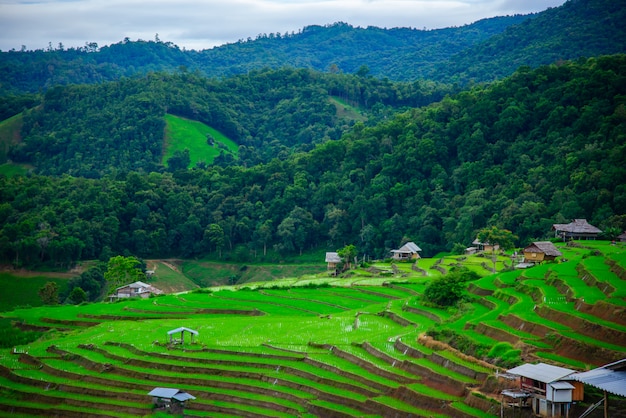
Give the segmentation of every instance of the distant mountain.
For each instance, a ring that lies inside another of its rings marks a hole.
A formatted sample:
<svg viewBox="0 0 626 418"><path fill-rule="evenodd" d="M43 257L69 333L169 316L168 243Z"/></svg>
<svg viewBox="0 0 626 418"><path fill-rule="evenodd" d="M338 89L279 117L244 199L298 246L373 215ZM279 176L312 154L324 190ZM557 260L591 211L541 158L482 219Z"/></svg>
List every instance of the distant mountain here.
<svg viewBox="0 0 626 418"><path fill-rule="evenodd" d="M609 0L570 0L563 5L537 14L490 18L460 27L432 30L401 28L354 27L346 23L336 23L324 26L307 26L297 33L272 33L201 51L186 51L169 42L123 40L119 43L100 48L95 43L87 43L85 47L66 50L9 51L0 53L0 95L34 92L56 85L95 83L155 71L197 71L206 76L220 77L246 73L254 69L291 67L313 69L324 72L365 73L375 77L401 81L424 79L463 85L474 82L492 81L511 74L521 66L535 67L557 61L626 52L626 8L623 3Z"/></svg>
<svg viewBox="0 0 626 418"><path fill-rule="evenodd" d="M421 73L423 77L450 82L458 82L464 85L472 81L488 81L510 75L518 68L525 65L535 68L541 65L549 64L562 60L567 60L626 52L626 2L607 0L570 0L560 7L549 9L539 14L533 19L528 19L519 24L508 27L503 33L497 34L484 42L466 49L450 58L447 63L433 65L434 71Z"/></svg>
<svg viewBox="0 0 626 418"><path fill-rule="evenodd" d="M0 52L0 94L34 92L57 85L96 83L154 71L170 71L184 70L197 71L208 76L225 76L246 73L253 69L290 67L353 73L367 69L370 75L398 80L412 80L421 77L426 70L431 73L435 65L502 32L508 27L526 20L528 16L520 15L487 19L463 27L434 30L419 30L406 28L384 29L374 27L356 28L343 22L325 26L309 26L294 34L262 34L256 38L201 51L186 51L169 42L137 41L124 40L116 44L100 48L94 43L87 43L83 48Z"/></svg>

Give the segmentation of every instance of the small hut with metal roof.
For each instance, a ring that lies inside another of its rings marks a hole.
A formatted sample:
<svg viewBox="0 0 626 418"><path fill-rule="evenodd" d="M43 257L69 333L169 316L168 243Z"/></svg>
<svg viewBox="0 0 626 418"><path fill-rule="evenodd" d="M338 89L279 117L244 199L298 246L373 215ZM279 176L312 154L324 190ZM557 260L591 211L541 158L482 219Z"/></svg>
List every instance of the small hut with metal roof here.
<svg viewBox="0 0 626 418"><path fill-rule="evenodd" d="M393 260L415 260L420 258L419 252L422 252L421 248L417 246L414 242L408 242L398 249L391 250Z"/></svg>
<svg viewBox="0 0 626 418"><path fill-rule="evenodd" d="M178 328L174 329L167 332L169 339L169 344L184 344L184 333L186 332L190 334L190 343L193 344L193 338L199 334L198 331L189 328L183 327ZM180 332L180 340L174 337Z"/></svg>
<svg viewBox="0 0 626 418"><path fill-rule="evenodd" d="M180 389L157 387L147 394L153 398L153 403L156 408L169 410L172 414L182 414L184 409L185 403L189 400L197 399L194 396Z"/></svg>

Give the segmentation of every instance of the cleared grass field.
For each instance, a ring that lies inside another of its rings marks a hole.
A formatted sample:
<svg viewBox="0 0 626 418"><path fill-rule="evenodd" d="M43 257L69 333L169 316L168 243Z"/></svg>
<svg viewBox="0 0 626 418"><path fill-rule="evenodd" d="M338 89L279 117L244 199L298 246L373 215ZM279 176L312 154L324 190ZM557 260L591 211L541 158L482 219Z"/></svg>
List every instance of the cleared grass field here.
<svg viewBox="0 0 626 418"><path fill-rule="evenodd" d="M190 163L190 167L194 166L199 162L204 162L210 165L216 157L222 152L228 153L236 159L238 154L238 145L233 141L218 131L200 122L191 120L173 115L165 115L166 126L165 143L163 161L166 165L168 159L173 156L175 152L180 151L189 150ZM213 138L213 142L208 144L208 137Z"/></svg>

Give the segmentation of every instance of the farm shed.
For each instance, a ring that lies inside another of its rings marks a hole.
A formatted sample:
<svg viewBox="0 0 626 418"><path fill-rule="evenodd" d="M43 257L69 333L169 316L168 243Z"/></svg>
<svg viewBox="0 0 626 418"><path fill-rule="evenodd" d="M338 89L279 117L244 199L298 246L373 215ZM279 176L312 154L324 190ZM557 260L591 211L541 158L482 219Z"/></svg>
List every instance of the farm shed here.
<svg viewBox="0 0 626 418"><path fill-rule="evenodd" d="M553 224L552 228L555 232L555 237L559 237L564 240L573 240L596 239L598 235L603 231L588 223L586 219L574 219L570 224Z"/></svg>
<svg viewBox="0 0 626 418"><path fill-rule="evenodd" d="M494 252L499 251L500 247L497 243L493 245L487 242L484 243L479 241L477 237L472 243L473 247L469 248L474 248L478 251Z"/></svg>
<svg viewBox="0 0 626 418"><path fill-rule="evenodd" d="M337 252L326 252L325 261L327 264L327 269L332 272L335 273L337 272L337 267L341 262L342 261L340 257Z"/></svg>
<svg viewBox="0 0 626 418"><path fill-rule="evenodd" d="M394 250L391 250L393 260L412 260L420 258L419 254L422 250L413 242L408 242L398 249Z"/></svg>
<svg viewBox="0 0 626 418"><path fill-rule="evenodd" d="M193 343L193 338L199 334L198 331L189 328L183 327L178 328L174 329L167 332L169 339L169 343L180 344L184 344L184 333L187 332L190 334L190 343L194 344ZM176 339L174 336L180 332L180 339Z"/></svg>
<svg viewBox="0 0 626 418"><path fill-rule="evenodd" d="M624 397L626 397L626 358L618 361L589 371L574 374L570 377L575 380L602 390L604 393L604 397L602 401L592 406L594 409L602 403L604 403L604 417L608 418L608 393Z"/></svg>
<svg viewBox="0 0 626 418"><path fill-rule="evenodd" d="M519 376L520 385L519 390L528 393L530 397L530 406L536 415L548 417L567 417L573 401L583 401L583 388L580 383L572 381L570 376L576 371L543 363L536 364L525 364L506 371L512 375Z"/></svg>
<svg viewBox="0 0 626 418"><path fill-rule="evenodd" d="M117 288L114 294L113 293L110 297L111 300L135 297L148 298L151 294L158 295L164 293L160 290L153 286L140 281L135 282Z"/></svg>
<svg viewBox="0 0 626 418"><path fill-rule="evenodd" d="M548 241L541 241L537 242L534 242L524 249L524 263L539 263L545 261L551 261L562 255L560 251L554 246L554 244Z"/></svg>
<svg viewBox="0 0 626 418"><path fill-rule="evenodd" d="M157 387L147 394L152 397L154 406L157 408L169 409L173 413L180 414L183 412L184 406L186 401L196 399L193 395L179 389Z"/></svg>

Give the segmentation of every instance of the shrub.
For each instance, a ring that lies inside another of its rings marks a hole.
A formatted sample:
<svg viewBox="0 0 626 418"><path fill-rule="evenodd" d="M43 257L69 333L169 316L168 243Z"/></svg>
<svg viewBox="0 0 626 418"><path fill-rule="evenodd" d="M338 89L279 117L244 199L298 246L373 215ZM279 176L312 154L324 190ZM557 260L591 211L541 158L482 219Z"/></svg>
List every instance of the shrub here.
<svg viewBox="0 0 626 418"><path fill-rule="evenodd" d="M434 280L425 288L424 295L427 300L437 305L445 307L454 305L463 297L464 287L461 281L456 277L452 275L448 275Z"/></svg>

